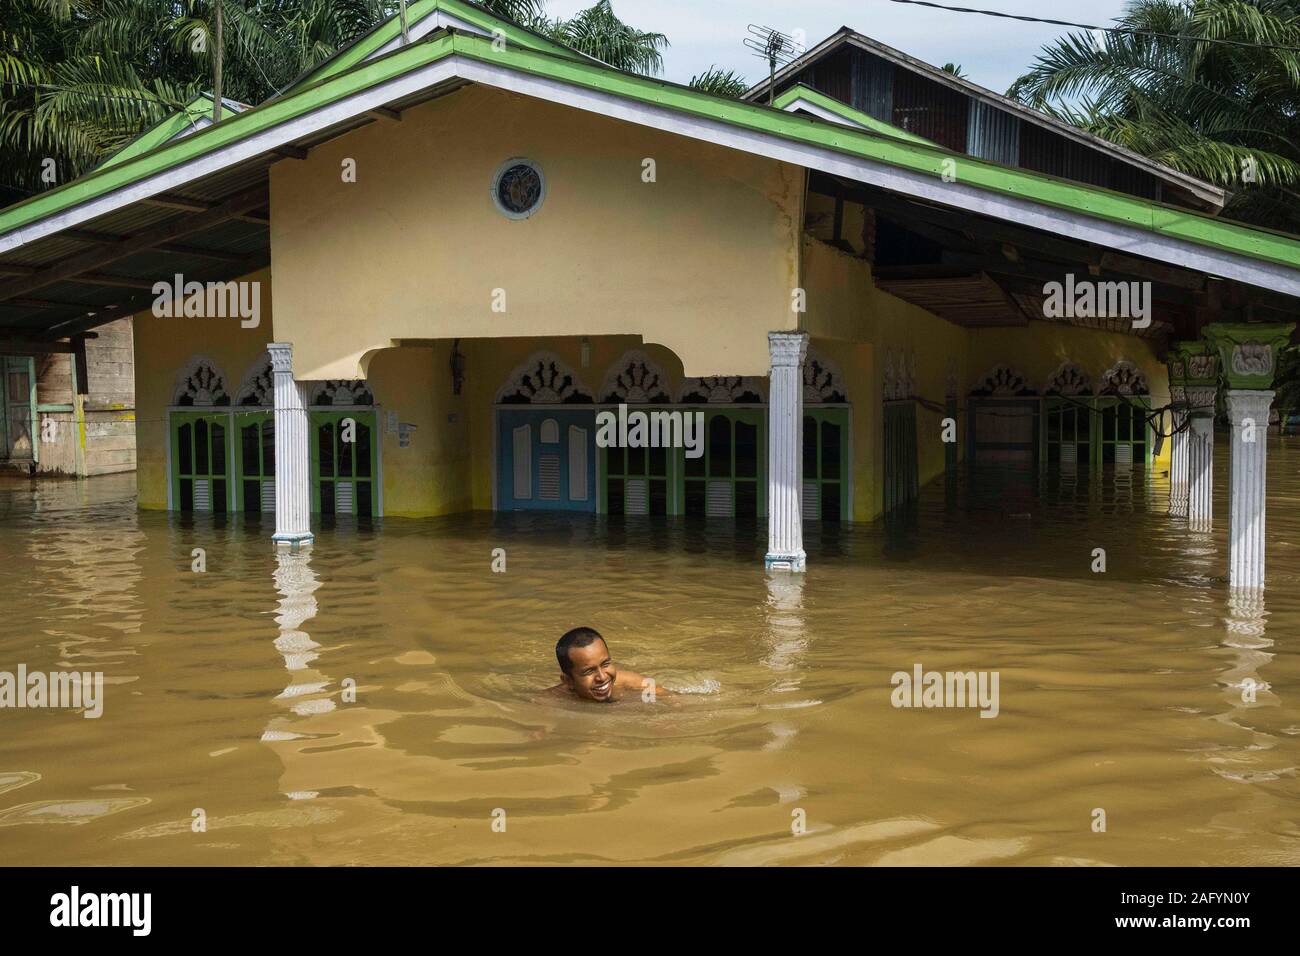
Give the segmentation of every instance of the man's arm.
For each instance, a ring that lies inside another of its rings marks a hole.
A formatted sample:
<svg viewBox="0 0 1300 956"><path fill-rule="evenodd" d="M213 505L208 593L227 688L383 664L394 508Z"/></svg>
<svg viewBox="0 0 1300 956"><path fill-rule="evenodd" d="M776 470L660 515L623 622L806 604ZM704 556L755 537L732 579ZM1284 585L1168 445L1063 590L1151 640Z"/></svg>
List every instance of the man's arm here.
<svg viewBox="0 0 1300 956"><path fill-rule="evenodd" d="M648 678L634 672L626 671L620 671L616 680L616 685L620 688L635 692L639 694L653 683L655 696L672 696L672 692L663 687L652 678Z"/></svg>

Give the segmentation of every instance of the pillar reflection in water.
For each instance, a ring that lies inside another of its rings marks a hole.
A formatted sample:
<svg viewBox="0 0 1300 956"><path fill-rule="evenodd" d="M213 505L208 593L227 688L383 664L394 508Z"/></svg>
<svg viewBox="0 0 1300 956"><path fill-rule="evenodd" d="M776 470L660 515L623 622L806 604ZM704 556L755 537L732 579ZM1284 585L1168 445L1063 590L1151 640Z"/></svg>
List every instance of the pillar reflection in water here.
<svg viewBox="0 0 1300 956"><path fill-rule="evenodd" d="M1245 709L1269 703L1276 707L1279 703L1275 697L1268 701L1262 699L1271 686L1260 674L1261 669L1273 660L1274 654L1264 649L1273 647L1273 641L1266 636L1266 614L1264 598L1260 593L1233 590L1227 601L1228 617L1224 619L1226 634L1223 645L1236 650L1234 664L1218 678L1229 688L1236 707Z"/></svg>
<svg viewBox="0 0 1300 956"><path fill-rule="evenodd" d="M303 547L294 551L279 549L276 554L276 568L273 575L279 599L275 620L280 632L274 643L275 648L284 657L284 666L291 676L288 684L275 700L288 702L287 707L292 714L302 717L333 711L335 704L329 697L313 697L328 688L329 680L311 665L317 658L319 646L303 628L304 624L316 616L318 607L314 594L321 584L310 564L311 547ZM263 743L296 739L304 735L289 729L293 722L291 717L283 715L272 718L262 737Z"/></svg>
<svg viewBox="0 0 1300 956"><path fill-rule="evenodd" d="M801 688L803 659L808 647L803 610L804 576L769 572L767 576L767 652L762 659L763 665L778 673L771 689L772 694L792 694ZM767 727L773 739L764 745L764 750L780 750L789 744L797 734L797 729L786 721L776 721ZM792 700L765 704L766 709L795 709L818 704L815 700Z"/></svg>

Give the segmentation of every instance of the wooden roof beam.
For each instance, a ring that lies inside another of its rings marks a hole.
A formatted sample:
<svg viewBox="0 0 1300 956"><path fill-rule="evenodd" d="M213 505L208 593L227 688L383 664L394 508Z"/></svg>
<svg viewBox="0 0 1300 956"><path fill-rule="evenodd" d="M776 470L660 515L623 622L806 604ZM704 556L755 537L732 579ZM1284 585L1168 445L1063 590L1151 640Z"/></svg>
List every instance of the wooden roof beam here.
<svg viewBox="0 0 1300 956"><path fill-rule="evenodd" d="M269 200L266 188L260 185L236 195L213 207L191 216L178 217L112 244L104 244L46 266L27 276L0 282L0 302L23 295L58 282L72 279L123 258L154 249L163 244L208 228L267 205Z"/></svg>
<svg viewBox="0 0 1300 956"><path fill-rule="evenodd" d="M164 243L155 247L156 251L173 254L229 262L239 262L246 258L246 254L228 252L180 243ZM125 240L128 236L77 229L71 229L59 234L60 238L72 239L76 241L99 244L111 244ZM0 265L0 269L6 268Z"/></svg>

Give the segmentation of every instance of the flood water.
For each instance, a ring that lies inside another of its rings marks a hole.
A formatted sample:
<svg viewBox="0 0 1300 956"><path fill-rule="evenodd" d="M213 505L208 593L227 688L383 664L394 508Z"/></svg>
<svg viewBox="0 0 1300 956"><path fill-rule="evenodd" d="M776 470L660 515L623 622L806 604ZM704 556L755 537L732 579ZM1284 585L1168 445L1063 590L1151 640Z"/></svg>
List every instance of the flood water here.
<svg viewBox="0 0 1300 956"><path fill-rule="evenodd" d="M104 715L92 720L68 710L0 710L0 861L9 864L1157 864L1300 864L1300 439L1271 439L1267 605L1238 607L1227 600L1227 462L1221 434L1215 532L1200 536L1167 515L1165 482L1126 475L1030 480L996 473L928 486L911 520L809 532L807 576L765 574L763 528L486 514L327 529L308 553L276 556L266 527L136 512L133 475L74 482L0 483L0 671L103 671ZM604 632L618 662L684 694L601 706L538 697L557 678L552 647L562 631L582 623ZM984 720L975 709L895 709L890 675L922 665L925 671L998 671L999 716ZM506 549L506 573L492 573L492 549ZM1105 548L1106 573L1092 573L1093 549ZM193 548L205 549L206 572L192 571ZM1242 701L1247 678L1260 684L1254 703Z"/></svg>

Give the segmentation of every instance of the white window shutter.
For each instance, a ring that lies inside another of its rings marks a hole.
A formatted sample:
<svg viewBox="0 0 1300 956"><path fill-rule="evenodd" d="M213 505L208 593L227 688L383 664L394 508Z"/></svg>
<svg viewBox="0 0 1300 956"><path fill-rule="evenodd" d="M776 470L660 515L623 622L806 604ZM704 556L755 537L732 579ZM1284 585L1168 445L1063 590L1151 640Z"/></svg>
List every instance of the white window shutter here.
<svg viewBox="0 0 1300 956"><path fill-rule="evenodd" d="M553 454L544 454L539 457L539 481L538 498L547 501L560 501L560 456Z"/></svg>
<svg viewBox="0 0 1300 956"><path fill-rule="evenodd" d="M532 498L531 476L531 426L524 425L513 429L513 497L518 500L527 500Z"/></svg>
<svg viewBox="0 0 1300 956"><path fill-rule="evenodd" d="M644 478L628 478L625 484L625 514L631 516L647 516L649 511L648 492L648 480Z"/></svg>
<svg viewBox="0 0 1300 956"><path fill-rule="evenodd" d="M814 521L819 519L819 485L815 482L805 481L803 485L802 504L802 518L806 521Z"/></svg>
<svg viewBox="0 0 1300 956"><path fill-rule="evenodd" d="M587 501L589 493L587 468L588 452L586 437L588 430L575 426L570 426L568 431L569 481L569 501Z"/></svg>
<svg viewBox="0 0 1300 956"><path fill-rule="evenodd" d="M710 480L707 487L706 513L707 517L732 517L733 511L733 487L731 482L726 480Z"/></svg>

